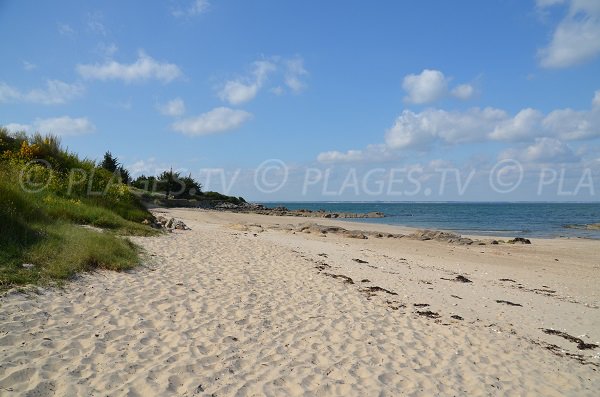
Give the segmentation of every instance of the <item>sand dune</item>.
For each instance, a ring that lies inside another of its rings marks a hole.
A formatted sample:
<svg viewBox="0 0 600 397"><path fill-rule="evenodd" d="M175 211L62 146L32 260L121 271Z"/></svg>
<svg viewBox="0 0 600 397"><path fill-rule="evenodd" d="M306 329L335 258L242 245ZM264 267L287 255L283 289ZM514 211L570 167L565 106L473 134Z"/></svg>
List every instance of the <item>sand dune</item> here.
<svg viewBox="0 0 600 397"><path fill-rule="evenodd" d="M145 265L129 273L100 272L85 275L61 289L44 289L35 294L11 293L1 298L0 327L0 395L95 395L138 396L161 395L273 396L368 395L494 395L595 396L600 388L600 349L578 350L577 344L560 336L545 334L542 329L556 328L594 345L600 340L597 242L577 240L536 240L532 246L480 246L460 247L438 242L382 239L355 240L331 235L326 237L273 230L268 225L304 220L186 210L168 210L169 214L184 220L191 229L158 237L133 239L146 250ZM473 282L469 283L454 281L459 274ZM246 228L232 225L261 224Z"/></svg>

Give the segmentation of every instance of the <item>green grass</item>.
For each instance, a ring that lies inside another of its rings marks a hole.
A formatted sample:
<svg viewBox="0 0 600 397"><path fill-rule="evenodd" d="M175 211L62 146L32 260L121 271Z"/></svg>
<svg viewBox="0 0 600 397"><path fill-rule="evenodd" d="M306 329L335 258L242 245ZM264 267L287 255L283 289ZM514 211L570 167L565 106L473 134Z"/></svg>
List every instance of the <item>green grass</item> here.
<svg viewBox="0 0 600 397"><path fill-rule="evenodd" d="M56 222L49 225L41 225L33 227L32 231L36 236L28 244L22 245L13 244L11 248L0 257L0 287L7 287L26 284L42 284L69 279L77 273L100 268L120 271L133 268L138 262L137 248L127 239L110 232L99 232L85 229L76 225L60 222ZM23 263L34 264L34 268L28 269L23 267Z"/></svg>
<svg viewBox="0 0 600 397"><path fill-rule="evenodd" d="M37 193L27 193L19 186L17 170L0 162L0 289L27 284L42 284L62 281L73 277L76 273L100 268L120 271L130 269L139 263L138 248L124 236L129 235L154 235L160 232L140 223L144 219L152 217L132 194L125 194L117 198L104 196L84 197L65 197L49 190ZM89 225L103 228L104 232L85 229L79 225ZM31 269L24 268L22 264L34 264Z"/></svg>

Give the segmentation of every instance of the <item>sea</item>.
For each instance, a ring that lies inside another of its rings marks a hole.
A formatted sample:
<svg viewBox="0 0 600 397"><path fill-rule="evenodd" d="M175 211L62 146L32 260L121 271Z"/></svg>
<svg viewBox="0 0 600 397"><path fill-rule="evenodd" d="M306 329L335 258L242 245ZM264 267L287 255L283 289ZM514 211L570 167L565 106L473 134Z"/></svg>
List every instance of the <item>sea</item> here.
<svg viewBox="0 0 600 397"><path fill-rule="evenodd" d="M385 218L347 219L353 222L361 222L378 223L450 231L457 233L509 237L532 237L543 238L566 237L600 239L600 230L589 230L572 226L600 223L600 203L530 203L518 202L514 203L448 202L263 202L267 207L283 206L290 209L299 209L322 210L333 212L342 212L365 213L377 211L385 214Z"/></svg>

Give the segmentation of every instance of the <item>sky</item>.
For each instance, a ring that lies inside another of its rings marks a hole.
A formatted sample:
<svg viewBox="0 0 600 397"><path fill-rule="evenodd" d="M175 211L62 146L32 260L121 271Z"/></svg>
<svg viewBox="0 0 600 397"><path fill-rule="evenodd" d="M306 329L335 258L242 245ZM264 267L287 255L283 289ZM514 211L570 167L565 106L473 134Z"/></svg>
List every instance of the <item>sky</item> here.
<svg viewBox="0 0 600 397"><path fill-rule="evenodd" d="M4 56L0 73L0 124L13 131L52 133L60 136L64 145L81 156L98 160L108 149L135 175L153 175L171 167L199 179L207 190L215 190L257 201L372 201L597 201L600 194L600 2L596 0L398 1L285 1L181 0L159 1L0 1L0 41Z"/></svg>

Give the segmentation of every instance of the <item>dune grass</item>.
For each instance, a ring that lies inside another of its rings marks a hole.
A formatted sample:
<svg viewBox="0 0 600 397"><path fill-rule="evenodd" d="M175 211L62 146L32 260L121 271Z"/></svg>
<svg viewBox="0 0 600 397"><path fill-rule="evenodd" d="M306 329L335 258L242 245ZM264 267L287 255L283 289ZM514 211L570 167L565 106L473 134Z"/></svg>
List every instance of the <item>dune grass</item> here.
<svg viewBox="0 0 600 397"><path fill-rule="evenodd" d="M20 162L0 161L0 289L27 284L43 284L63 281L72 277L79 272L96 269L125 270L130 269L139 263L139 252L135 245L127 239L126 235L155 235L159 232L140 222L153 217L134 195L130 193L127 186L118 183L108 194L95 196L80 193L66 194L64 189L65 179L58 171L54 176L55 182L54 186L32 193L25 190L20 183ZM81 225L97 226L101 231L86 228Z"/></svg>
<svg viewBox="0 0 600 397"><path fill-rule="evenodd" d="M33 226L26 232L31 233L26 244L0 242L3 247L9 249L0 253L0 288L6 288L17 285L32 284L46 284L71 278L77 273L101 268L120 271L130 269L137 265L139 261L137 247L127 239L110 232L101 232L85 229L79 226L63 222L55 222L51 224ZM23 267L24 264L34 266L30 268Z"/></svg>

